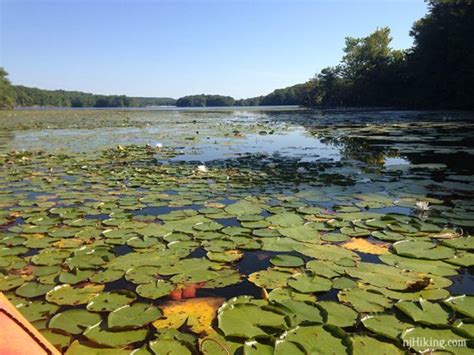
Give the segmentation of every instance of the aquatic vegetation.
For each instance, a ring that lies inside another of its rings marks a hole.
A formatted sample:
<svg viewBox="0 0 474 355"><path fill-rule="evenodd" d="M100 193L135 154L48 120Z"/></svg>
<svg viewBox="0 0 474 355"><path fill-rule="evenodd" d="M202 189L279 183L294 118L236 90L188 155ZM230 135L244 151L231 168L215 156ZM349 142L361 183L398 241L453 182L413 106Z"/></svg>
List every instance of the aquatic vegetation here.
<svg viewBox="0 0 474 355"><path fill-rule="evenodd" d="M231 129L247 134L267 130L268 121L260 123L261 118L280 120L271 139L281 140L290 125L303 124L321 139L334 140L334 146L343 145L338 159L323 157L305 162L294 153L287 155L237 154L207 161L199 171L199 152L180 153L185 138L150 149L147 143L111 145L103 149L5 151L0 156L0 288L25 316L59 348L69 354L99 351L106 353L154 352L222 354L247 353L290 353L335 352L362 353L376 347L388 353L403 353L415 336L443 336L450 340L472 338L473 296L469 288L459 289L461 283L468 282L474 263L472 167L449 165L443 159L430 163L419 160L432 148L452 157L452 142L471 155L470 141L455 129L459 123L434 121L423 125L433 137L407 132L419 123L357 125L358 117L335 118L332 129L324 120L311 123L306 114L276 112L256 115L256 123L227 122L221 130L211 124L207 134L218 139ZM407 164L392 165L360 159L360 145L355 155L350 151L348 134L358 136L379 153L397 148L411 159ZM430 213L416 213L418 201L425 201ZM188 124L204 115L186 117ZM427 350L415 344L411 351Z"/></svg>

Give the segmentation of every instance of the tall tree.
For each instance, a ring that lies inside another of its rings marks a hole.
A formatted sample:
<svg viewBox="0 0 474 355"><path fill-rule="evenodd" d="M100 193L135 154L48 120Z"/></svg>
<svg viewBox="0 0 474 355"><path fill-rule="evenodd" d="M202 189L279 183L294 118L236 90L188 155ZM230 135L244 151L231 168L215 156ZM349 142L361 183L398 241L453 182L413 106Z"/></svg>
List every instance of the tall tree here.
<svg viewBox="0 0 474 355"><path fill-rule="evenodd" d="M414 38L414 45L409 55L409 65L414 84L412 90L417 92L415 104L423 107L446 108L474 108L474 2L469 0L430 0L428 3L429 11L427 15L416 22L410 33Z"/></svg>
<svg viewBox="0 0 474 355"><path fill-rule="evenodd" d="M0 67L0 109L9 109L13 108L14 104L14 96L12 88L10 82L7 78L8 74L4 69Z"/></svg>

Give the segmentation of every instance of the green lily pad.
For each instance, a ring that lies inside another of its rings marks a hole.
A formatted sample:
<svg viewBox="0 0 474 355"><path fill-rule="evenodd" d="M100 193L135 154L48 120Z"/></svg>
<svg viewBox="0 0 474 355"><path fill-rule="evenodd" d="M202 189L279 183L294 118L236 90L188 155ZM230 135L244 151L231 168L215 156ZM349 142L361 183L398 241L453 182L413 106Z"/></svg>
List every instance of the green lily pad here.
<svg viewBox="0 0 474 355"><path fill-rule="evenodd" d="M386 288L392 290L401 290L422 289L427 287L430 282L430 278L423 274L413 272L405 270L401 270L397 268L381 264L365 263L360 263L356 268L347 268L347 274L364 282L379 287Z"/></svg>
<svg viewBox="0 0 474 355"><path fill-rule="evenodd" d="M30 301L32 302L22 303L16 306L21 313L31 322L34 322L40 320L49 318L53 314L60 308L57 305L42 301Z"/></svg>
<svg viewBox="0 0 474 355"><path fill-rule="evenodd" d="M27 278L19 275L8 275L6 276L0 276L0 291L8 291L13 289L23 284L27 281Z"/></svg>
<svg viewBox="0 0 474 355"><path fill-rule="evenodd" d="M94 325L87 328L83 334L86 338L100 345L112 347L121 347L125 346L142 341L146 338L148 331L147 329L143 329L120 331L111 331L104 329L102 323L99 323Z"/></svg>
<svg viewBox="0 0 474 355"><path fill-rule="evenodd" d="M266 219L270 224L275 225L282 227L291 227L298 226L303 224L303 219L298 215L294 213L286 212L287 213L282 213L271 216L266 218Z"/></svg>
<svg viewBox="0 0 474 355"><path fill-rule="evenodd" d="M396 340L403 331L413 326L412 324L403 322L398 319L395 315L382 313L381 314L369 315L362 318L361 321L364 327L376 334L384 336L388 338Z"/></svg>
<svg viewBox="0 0 474 355"><path fill-rule="evenodd" d="M59 277L59 281L62 283L67 284L77 284L81 282L86 280L94 274L94 270L83 270L75 269L69 272L64 272L60 273Z"/></svg>
<svg viewBox="0 0 474 355"><path fill-rule="evenodd" d="M40 296L45 294L49 291L55 286L51 285L48 285L40 284L36 282L29 282L22 284L20 287L15 290L15 293L19 296L25 297L28 298L32 298Z"/></svg>
<svg viewBox="0 0 474 355"><path fill-rule="evenodd" d="M297 291L303 293L307 293L324 292L328 291L332 288L332 284L331 280L318 276L306 274L298 274L292 276L288 281L288 285Z"/></svg>
<svg viewBox="0 0 474 355"><path fill-rule="evenodd" d="M290 349L294 350L300 348L304 350L304 352L290 352L291 354L295 353L314 354L343 354L347 353L346 347L345 347L341 338L335 336L329 331L322 326L316 326L304 326L297 327L284 333L276 343L275 354L279 355L288 354L288 350ZM295 344L296 346L288 346L288 343Z"/></svg>
<svg viewBox="0 0 474 355"><path fill-rule="evenodd" d="M119 280L120 279L124 276L124 272L120 270L108 269L98 272L89 278L90 281L96 283L102 283L102 284Z"/></svg>
<svg viewBox="0 0 474 355"><path fill-rule="evenodd" d="M221 307L218 313L218 325L222 332L227 336L231 336L245 338L253 338L257 336L264 336L267 334L263 329L264 327L269 328L280 329L282 330L286 328L285 318L284 316L262 308L253 304L240 303L234 305Z"/></svg>
<svg viewBox="0 0 474 355"><path fill-rule="evenodd" d="M60 305L76 305L85 304L89 302L89 300L98 295L104 289L104 285L88 284L81 287L74 287L68 284L63 284L55 287L46 294L46 301L54 303Z"/></svg>
<svg viewBox="0 0 474 355"><path fill-rule="evenodd" d="M402 257L394 254L385 254L379 256L380 260L384 263L388 265L394 266L401 269L405 269L423 273L428 273L441 276L451 276L457 274L457 268L454 266L444 262L440 260L424 260L422 263L418 260L406 257Z"/></svg>
<svg viewBox="0 0 474 355"><path fill-rule="evenodd" d="M304 261L302 258L290 255L278 255L271 258L270 261L273 265L281 267L298 267L304 265Z"/></svg>
<svg viewBox="0 0 474 355"><path fill-rule="evenodd" d="M300 293L295 291L290 288L277 288L268 293L268 299L271 301L277 302L281 302L286 300L290 300L307 301L314 302L316 299L316 297L312 295Z"/></svg>
<svg viewBox="0 0 474 355"><path fill-rule="evenodd" d="M108 315L108 326L113 329L132 329L139 328L154 321L160 317L161 317L162 313L159 308L155 306L142 303L135 303L131 305L127 305L120 307L113 311Z"/></svg>
<svg viewBox="0 0 474 355"><path fill-rule="evenodd" d="M122 349L114 348L96 348L82 344L76 340L69 347L66 352L66 355L81 355L85 354L90 355L129 355L131 351Z"/></svg>
<svg viewBox="0 0 474 355"><path fill-rule="evenodd" d="M385 309L391 307L391 301L386 297L378 293L370 292L357 288L347 290L339 291L338 295L338 299L342 302L350 304L356 310L359 312L381 312Z"/></svg>
<svg viewBox="0 0 474 355"><path fill-rule="evenodd" d="M372 353L376 348L377 354L386 355L391 355L396 354L401 355L405 353L405 352L394 345L390 343L383 342L374 338L364 335L355 335L350 337L351 344L352 350L352 354L357 355L364 355Z"/></svg>
<svg viewBox="0 0 474 355"><path fill-rule="evenodd" d="M254 272L248 276L248 280L253 283L258 287L272 289L286 286L288 278L292 275L287 272L279 271L269 268L270 269Z"/></svg>
<svg viewBox="0 0 474 355"><path fill-rule="evenodd" d="M125 277L127 280L136 284L145 284L155 281L158 274L159 268L152 266L140 266L129 269L125 274Z"/></svg>
<svg viewBox="0 0 474 355"><path fill-rule="evenodd" d="M319 237L319 233L314 229L307 225L300 226L295 226L291 227L279 228L278 231L281 235L286 237L291 238L297 241L302 241L313 242L317 241Z"/></svg>
<svg viewBox="0 0 474 355"><path fill-rule="evenodd" d="M150 348L154 354L160 355L164 354L163 355L167 354L172 355L174 354L179 355L184 354L182 355L192 354L192 351L183 343L179 341L175 340L169 340L166 339L162 340L155 340L150 342Z"/></svg>
<svg viewBox="0 0 474 355"><path fill-rule="evenodd" d="M140 296L151 299L157 299L169 295L171 291L173 291L175 287L170 282L163 280L157 280L157 281L145 284L140 284L136 289L136 291Z"/></svg>
<svg viewBox="0 0 474 355"><path fill-rule="evenodd" d="M474 319L474 296L460 295L462 296L453 296L448 298L444 300L444 304L448 305L452 309L457 312L461 314L469 317Z"/></svg>
<svg viewBox="0 0 474 355"><path fill-rule="evenodd" d="M355 325L358 314L354 310L349 307L339 303L330 301L321 301L316 304L322 309L325 320L325 323L336 326L341 327L349 327Z"/></svg>
<svg viewBox="0 0 474 355"><path fill-rule="evenodd" d="M401 335L401 339L411 348L423 353L428 350L433 351L433 350L452 351L456 353L457 346L453 346L451 342L462 342L465 344L466 339L456 334L451 329L435 329L420 327L406 329ZM425 339L429 341L420 341L416 339ZM450 339L451 346L446 342ZM440 341L431 341L436 339Z"/></svg>
<svg viewBox="0 0 474 355"><path fill-rule="evenodd" d="M136 297L135 293L127 290L116 290L109 292L103 292L95 296L90 299L87 305L87 310L95 312L110 312L118 308L129 304L135 301Z"/></svg>
<svg viewBox="0 0 474 355"><path fill-rule="evenodd" d="M452 258L455 254L455 250L451 248L442 246L438 246L432 242L411 240L404 240L394 243L392 246L395 252L399 255L413 258L418 259L423 259L434 260L447 259Z"/></svg>
<svg viewBox="0 0 474 355"><path fill-rule="evenodd" d="M447 324L450 317L449 312L445 311L439 304L434 303L421 299L417 302L402 301L396 303L395 307L411 318L415 322L428 325L443 325Z"/></svg>
<svg viewBox="0 0 474 355"><path fill-rule="evenodd" d="M316 307L314 303L304 301L292 300L288 300L283 300L278 302L278 309L280 309L287 315L287 319L291 327L294 327L302 324L306 325L315 324L323 324L323 317L319 308Z"/></svg>
<svg viewBox="0 0 474 355"><path fill-rule="evenodd" d="M81 309L71 309L57 314L49 321L48 327L53 329L57 329L72 334L80 334L88 327L98 323L101 321L101 315L94 313Z"/></svg>
<svg viewBox="0 0 474 355"><path fill-rule="evenodd" d="M241 200L241 201L228 205L224 210L228 213L232 215L240 216L247 215L256 215L261 213L262 211L261 207L257 204L252 203L245 200Z"/></svg>

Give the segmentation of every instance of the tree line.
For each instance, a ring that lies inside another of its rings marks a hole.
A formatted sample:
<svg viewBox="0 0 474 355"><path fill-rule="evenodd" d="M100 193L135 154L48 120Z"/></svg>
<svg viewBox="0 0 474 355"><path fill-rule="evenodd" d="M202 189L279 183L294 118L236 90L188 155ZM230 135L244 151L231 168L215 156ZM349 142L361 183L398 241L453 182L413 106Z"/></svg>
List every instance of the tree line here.
<svg viewBox="0 0 474 355"><path fill-rule="evenodd" d="M277 90L265 96L237 100L229 96L213 95L194 95L182 97L177 100L169 98L136 98L124 96L107 96L60 90L51 91L10 85L5 71L0 68L0 109L15 106L115 107L130 107L154 105L175 105L181 107L283 105L300 105L312 107L399 107L421 109L474 109L474 5L472 0L428 0L428 13L414 24L410 32L414 40L413 46L405 50L395 50L390 47L391 40L390 29L386 27L376 29L373 33L361 38L347 37L345 41L344 55L339 64L322 70L305 83Z"/></svg>
<svg viewBox="0 0 474 355"><path fill-rule="evenodd" d="M373 33L361 38L347 37L345 41L344 56L338 65L325 68L305 83L277 90L265 96L239 100L228 98L222 101L222 105L248 106L253 105L300 105L312 107L393 107L423 109L474 109L474 5L472 0L428 0L428 13L414 24L410 32L415 44L407 50L395 50L390 47L391 40L390 29L386 27L376 29ZM205 95L197 95L191 100L181 100L185 106L194 106L197 101L199 106L206 106Z"/></svg>
<svg viewBox="0 0 474 355"><path fill-rule="evenodd" d="M7 74L5 70L0 67L0 108L5 109L15 107L33 107L37 106L42 107L66 107L81 108L94 107L98 108L115 107L134 107L157 106L175 106L176 100L172 98L131 97L123 95L100 95L76 91L54 90L47 90L17 85L11 85L7 78Z"/></svg>
<svg viewBox="0 0 474 355"><path fill-rule="evenodd" d="M391 106L411 108L446 109L474 109L474 3L470 0L429 0L428 5L428 14L413 24L410 34L414 39L413 47L406 50L393 50L390 46L391 39L389 28L380 28L365 38L346 38L343 58L337 66L325 68L306 84L305 106Z"/></svg>

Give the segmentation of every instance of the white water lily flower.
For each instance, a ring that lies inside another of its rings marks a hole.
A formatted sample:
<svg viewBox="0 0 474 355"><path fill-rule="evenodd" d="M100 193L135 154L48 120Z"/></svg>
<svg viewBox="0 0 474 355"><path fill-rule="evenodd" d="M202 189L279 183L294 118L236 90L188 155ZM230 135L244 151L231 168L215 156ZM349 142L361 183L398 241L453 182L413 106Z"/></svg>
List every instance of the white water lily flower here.
<svg viewBox="0 0 474 355"><path fill-rule="evenodd" d="M208 168L204 165L199 165L197 168L198 171L201 172L205 173L208 172Z"/></svg>
<svg viewBox="0 0 474 355"><path fill-rule="evenodd" d="M163 147L163 144L158 142L158 143L155 144L155 147L159 149Z"/></svg>
<svg viewBox="0 0 474 355"><path fill-rule="evenodd" d="M415 205L417 210L422 211L420 212L425 212L431 209L430 205L429 207L429 202L425 201L417 201Z"/></svg>
<svg viewBox="0 0 474 355"><path fill-rule="evenodd" d="M298 167L300 168L297 168L296 172L299 174L303 174L308 172L308 170L307 169L303 167Z"/></svg>

